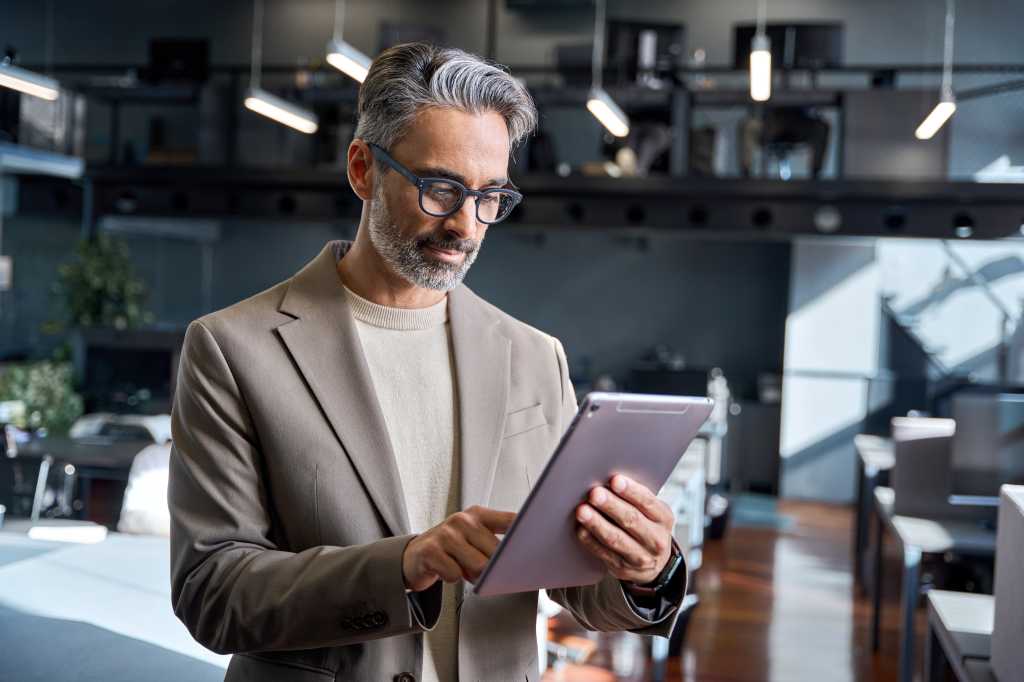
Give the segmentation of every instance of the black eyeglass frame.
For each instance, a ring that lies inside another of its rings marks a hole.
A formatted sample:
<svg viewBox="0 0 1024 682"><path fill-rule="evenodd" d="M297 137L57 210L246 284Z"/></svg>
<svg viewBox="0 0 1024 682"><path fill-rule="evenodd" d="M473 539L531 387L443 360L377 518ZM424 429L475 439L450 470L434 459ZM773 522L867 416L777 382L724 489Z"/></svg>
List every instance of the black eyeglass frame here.
<svg viewBox="0 0 1024 682"><path fill-rule="evenodd" d="M461 210L468 195L477 198L475 209L476 219L480 222L490 225L500 223L509 217L514 209L524 198L522 194L514 189L505 187L480 190L474 190L453 179L434 177L419 177L388 154L383 148L373 143L367 143L374 155L400 174L419 190L419 206L424 213L434 217L447 217ZM444 183L458 189L461 193L453 208L449 211L442 213L436 213L429 210L424 206L423 197L425 189L434 182ZM479 200L489 194L499 194L511 196L513 203L506 215L496 220L486 220L481 218Z"/></svg>

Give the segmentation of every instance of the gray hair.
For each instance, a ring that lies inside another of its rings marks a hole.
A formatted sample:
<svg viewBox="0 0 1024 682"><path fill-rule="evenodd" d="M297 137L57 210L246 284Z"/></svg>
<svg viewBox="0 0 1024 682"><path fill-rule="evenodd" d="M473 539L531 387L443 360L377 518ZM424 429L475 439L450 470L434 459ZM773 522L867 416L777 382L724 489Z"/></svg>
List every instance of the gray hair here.
<svg viewBox="0 0 1024 682"><path fill-rule="evenodd" d="M452 107L474 114L493 110L504 118L509 133L510 151L514 150L537 126L537 111L528 90L506 70L475 55L453 48L443 48L424 43L407 43L387 49L374 59L367 76L360 88L358 100L358 121L354 136L388 150L404 136L418 112L425 107Z"/></svg>

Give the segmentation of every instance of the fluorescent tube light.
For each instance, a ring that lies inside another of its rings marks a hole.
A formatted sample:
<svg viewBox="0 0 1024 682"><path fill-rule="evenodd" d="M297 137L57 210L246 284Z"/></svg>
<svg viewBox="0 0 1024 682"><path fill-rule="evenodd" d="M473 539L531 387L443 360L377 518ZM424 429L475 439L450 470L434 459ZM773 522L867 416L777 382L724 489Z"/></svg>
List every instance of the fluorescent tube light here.
<svg viewBox="0 0 1024 682"><path fill-rule="evenodd" d="M318 119L316 115L309 111L257 87L251 87L248 91L244 102L246 108L306 134L312 134L318 130Z"/></svg>
<svg viewBox="0 0 1024 682"><path fill-rule="evenodd" d="M763 102L770 99L772 79L772 60L770 46L770 40L767 35L756 34L751 42L750 65L750 94L753 101Z"/></svg>
<svg viewBox="0 0 1024 682"><path fill-rule="evenodd" d="M0 61L0 86L10 88L23 93L51 101L56 100L59 96L59 84L55 79Z"/></svg>
<svg viewBox="0 0 1024 682"><path fill-rule="evenodd" d="M592 88L589 94L587 104L588 109L611 134L617 137L626 137L629 133L629 119L619 106L613 100L608 93L601 88Z"/></svg>
<svg viewBox="0 0 1024 682"><path fill-rule="evenodd" d="M369 57L343 40L330 40L327 46L326 61L342 72L361 83L365 80L372 61Z"/></svg>
<svg viewBox="0 0 1024 682"><path fill-rule="evenodd" d="M955 0L947 0L946 7L942 82L940 101L914 132L918 140L928 140L934 136L956 111L956 100L952 86L953 46L955 19Z"/></svg>
<svg viewBox="0 0 1024 682"><path fill-rule="evenodd" d="M934 108L915 131L916 138L920 140L926 140L931 139L954 113L956 109L956 102L951 98L943 98Z"/></svg>
<svg viewBox="0 0 1024 682"><path fill-rule="evenodd" d="M74 179L82 176L84 169L84 162L81 158L0 142L0 173L41 175Z"/></svg>

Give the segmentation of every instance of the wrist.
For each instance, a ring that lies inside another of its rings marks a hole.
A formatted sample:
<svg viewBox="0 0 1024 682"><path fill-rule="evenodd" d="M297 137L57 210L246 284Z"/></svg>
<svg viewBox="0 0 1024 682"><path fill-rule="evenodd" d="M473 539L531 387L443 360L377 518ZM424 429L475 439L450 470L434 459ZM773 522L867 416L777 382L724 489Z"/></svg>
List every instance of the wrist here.
<svg viewBox="0 0 1024 682"><path fill-rule="evenodd" d="M674 551L670 549L670 552L661 565L654 577L647 581L635 583L638 587L647 588L651 588L656 585L670 567L674 556Z"/></svg>
<svg viewBox="0 0 1024 682"><path fill-rule="evenodd" d="M625 584L627 588L633 594L644 596L651 596L659 593L670 583L680 568L684 564L682 554L673 543L672 551L660 571L651 581L644 583L636 583L629 581Z"/></svg>

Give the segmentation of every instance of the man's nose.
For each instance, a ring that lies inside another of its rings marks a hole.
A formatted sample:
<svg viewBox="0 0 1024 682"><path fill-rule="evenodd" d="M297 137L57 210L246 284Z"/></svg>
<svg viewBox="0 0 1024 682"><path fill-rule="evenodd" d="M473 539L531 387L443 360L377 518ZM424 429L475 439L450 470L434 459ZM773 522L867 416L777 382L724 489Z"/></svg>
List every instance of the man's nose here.
<svg viewBox="0 0 1024 682"><path fill-rule="evenodd" d="M468 195L459 210L449 216L445 220L445 228L459 239L475 239L479 225L476 214L476 198Z"/></svg>

